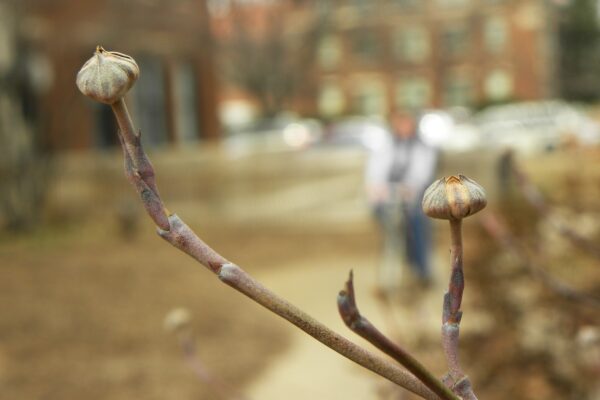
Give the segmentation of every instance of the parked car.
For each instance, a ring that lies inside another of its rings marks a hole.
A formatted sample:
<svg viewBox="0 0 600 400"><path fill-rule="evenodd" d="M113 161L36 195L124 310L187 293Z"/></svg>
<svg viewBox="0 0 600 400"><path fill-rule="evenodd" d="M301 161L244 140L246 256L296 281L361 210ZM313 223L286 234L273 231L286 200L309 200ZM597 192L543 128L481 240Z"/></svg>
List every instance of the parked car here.
<svg viewBox="0 0 600 400"><path fill-rule="evenodd" d="M440 110L426 110L420 118L419 129L419 135L423 141L444 151L467 151L476 148L479 144L479 137L476 128L472 125L456 118L451 113ZM389 128L384 120L380 118L364 117L350 117L331 124L324 131L322 144L326 145L348 147L354 147L366 150L372 150L386 143Z"/></svg>
<svg viewBox="0 0 600 400"><path fill-rule="evenodd" d="M480 132L482 144L487 147L511 147L524 151L538 151L557 147L568 137L575 138L580 144L593 144L600 143L600 128L595 122L573 106L563 101L543 101L539 102L532 102L516 103L491 107L475 115L473 120Z"/></svg>

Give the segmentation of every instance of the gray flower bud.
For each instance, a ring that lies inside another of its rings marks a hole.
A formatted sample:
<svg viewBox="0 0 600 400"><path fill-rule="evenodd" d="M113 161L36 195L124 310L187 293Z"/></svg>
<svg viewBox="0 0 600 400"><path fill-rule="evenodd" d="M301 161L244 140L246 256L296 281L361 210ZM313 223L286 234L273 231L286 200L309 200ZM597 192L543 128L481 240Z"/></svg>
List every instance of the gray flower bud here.
<svg viewBox="0 0 600 400"><path fill-rule="evenodd" d="M487 203L485 192L479 184L463 175L452 175L438 180L431 184L425 192L422 204L422 208L425 214L433 218L455 220L461 219L476 213L484 208Z"/></svg>
<svg viewBox="0 0 600 400"><path fill-rule="evenodd" d="M133 85L139 76L139 67L133 58L124 54L104 50L101 46L98 46L94 54L83 66L77 74L76 83L80 91L85 95L97 101L108 104L112 104L122 98Z"/></svg>

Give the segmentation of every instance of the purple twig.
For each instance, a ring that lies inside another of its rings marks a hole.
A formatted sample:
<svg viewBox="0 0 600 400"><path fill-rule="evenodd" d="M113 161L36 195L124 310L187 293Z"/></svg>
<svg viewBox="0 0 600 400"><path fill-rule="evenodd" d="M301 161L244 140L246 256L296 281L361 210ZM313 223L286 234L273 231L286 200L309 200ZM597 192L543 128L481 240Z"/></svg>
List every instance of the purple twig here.
<svg viewBox="0 0 600 400"><path fill-rule="evenodd" d="M139 139L140 135L135 132L124 101L122 99L111 106L120 128L120 136L125 158L125 174L138 192L147 212L158 227L158 234L175 247L191 256L218 276L220 280L296 326L314 338L345 357L427 400L436 400L440 398L420 381L396 365L377 356L349 341L266 288L239 267L231 263L207 245L175 214L169 214L162 204L154 179L154 173L147 157L143 150Z"/></svg>
<svg viewBox="0 0 600 400"><path fill-rule="evenodd" d="M447 383L448 381L454 392L461 396L464 399L476 399L469 381L467 377L460 367L459 354L459 340L460 324L462 317L461 305L464 288L462 233L462 219L450 219L451 243L450 253L451 259L451 273L448 291L444 296L442 318L442 344L449 368Z"/></svg>
<svg viewBox="0 0 600 400"><path fill-rule="evenodd" d="M343 290L339 293L337 302L339 312L345 324L354 332L397 361L429 388L443 399L450 400L459 400L457 396L418 361L402 348L388 338L374 326L370 322L370 321L361 315L356 303L353 281L353 274L351 270L348 279Z"/></svg>

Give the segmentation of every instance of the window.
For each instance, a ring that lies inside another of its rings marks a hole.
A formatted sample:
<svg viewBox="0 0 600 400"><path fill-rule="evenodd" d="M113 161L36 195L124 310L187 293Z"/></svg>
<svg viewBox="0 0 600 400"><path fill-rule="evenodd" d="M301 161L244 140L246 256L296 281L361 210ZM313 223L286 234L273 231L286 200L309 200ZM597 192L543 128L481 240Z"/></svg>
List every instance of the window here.
<svg viewBox="0 0 600 400"><path fill-rule="evenodd" d="M365 79L358 82L353 95L353 105L354 111L364 115L385 115L387 111L387 102L385 86L379 79Z"/></svg>
<svg viewBox="0 0 600 400"><path fill-rule="evenodd" d="M470 79L464 75L451 75L445 81L443 97L446 106L468 106L472 103L473 97L473 87Z"/></svg>
<svg viewBox="0 0 600 400"><path fill-rule="evenodd" d="M137 117L142 135L142 141L145 145L152 146L162 145L168 141L167 134L167 124L165 112L165 76L163 66L160 60L154 57L141 57L137 58L140 69L144 73L140 74L139 81L133 88L134 100L137 112Z"/></svg>
<svg viewBox="0 0 600 400"><path fill-rule="evenodd" d="M413 27L399 30L394 33L393 43L395 56L399 60L413 63L417 63L425 61L429 55L430 51L430 44L427 30L420 27Z"/></svg>
<svg viewBox="0 0 600 400"><path fill-rule="evenodd" d="M344 110L346 103L344 94L341 88L335 82L328 82L323 85L320 92L318 102L318 107L321 114L325 116L335 116L341 114Z"/></svg>
<svg viewBox="0 0 600 400"><path fill-rule="evenodd" d="M396 86L395 100L397 105L404 108L420 109L429 106L431 102L431 84L427 79L420 77L407 77L401 79Z"/></svg>
<svg viewBox="0 0 600 400"><path fill-rule="evenodd" d="M463 56L470 50L470 41L468 28L464 26L456 26L445 29L442 33L441 42L443 54L448 57L458 57Z"/></svg>
<svg viewBox="0 0 600 400"><path fill-rule="evenodd" d="M484 91L487 99L497 101L509 99L513 94L513 79L511 74L507 71L500 69L494 69L486 77L484 83Z"/></svg>
<svg viewBox="0 0 600 400"><path fill-rule="evenodd" d="M508 41L508 29L507 22L504 18L497 16L486 18L484 26L484 40L485 48L491 53L499 53L504 50Z"/></svg>
<svg viewBox="0 0 600 400"><path fill-rule="evenodd" d="M319 44L318 53L318 58L320 66L324 69L328 70L335 69L339 64L342 58L342 45L339 39L335 37L325 37Z"/></svg>
<svg viewBox="0 0 600 400"><path fill-rule="evenodd" d="M352 51L356 58L364 62L376 62L378 57L380 54L380 43L374 31L364 30L353 31L351 35L352 45Z"/></svg>
<svg viewBox="0 0 600 400"><path fill-rule="evenodd" d="M115 122L115 119L110 107L107 107L96 102L93 102L95 118L94 144L97 148L108 149L117 146L119 142L117 135L118 128Z"/></svg>
<svg viewBox="0 0 600 400"><path fill-rule="evenodd" d="M173 112L174 112L176 135L181 142L193 142L198 140L199 136L197 114L197 101L196 92L197 88L195 72L192 64L185 63L177 66L174 71L173 81L174 97Z"/></svg>

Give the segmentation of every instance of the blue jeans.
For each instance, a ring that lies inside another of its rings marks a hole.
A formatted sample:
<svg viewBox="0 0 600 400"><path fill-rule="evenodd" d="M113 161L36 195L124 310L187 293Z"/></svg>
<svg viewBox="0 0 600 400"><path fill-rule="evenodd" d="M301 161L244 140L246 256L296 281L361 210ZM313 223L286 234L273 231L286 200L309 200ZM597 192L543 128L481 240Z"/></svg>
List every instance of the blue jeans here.
<svg viewBox="0 0 600 400"><path fill-rule="evenodd" d="M423 212L419 202L416 206L413 205L404 209L405 224L404 228L406 244L406 256L410 266L421 280L427 280L431 278L430 262L429 260L431 249L431 227L429 219Z"/></svg>
<svg viewBox="0 0 600 400"><path fill-rule="evenodd" d="M419 202L415 204L403 204L397 203L379 204L374 211L375 216L381 227L384 237L383 259L381 268L390 268L390 262L396 264L395 268L400 269L402 257L406 260L412 270L421 281L428 281L431 277L430 261L431 241L431 233L430 220L424 215ZM399 278L400 270L391 279ZM390 260L392 257L395 261Z"/></svg>

